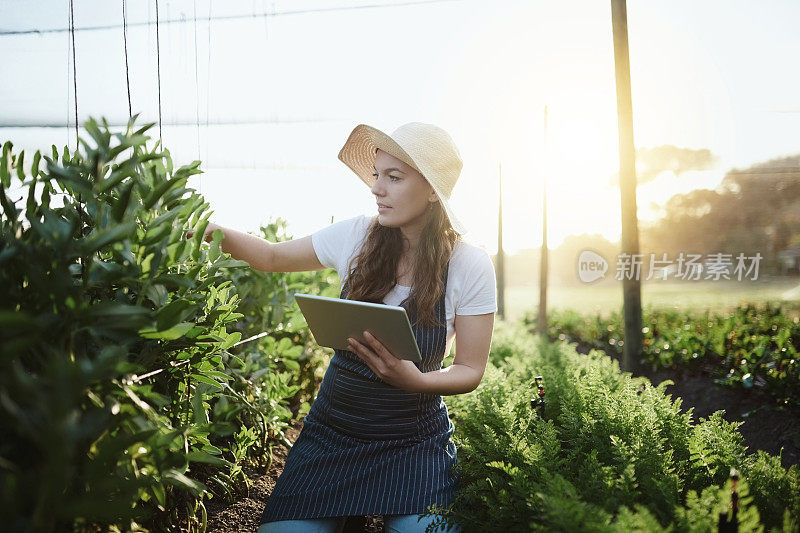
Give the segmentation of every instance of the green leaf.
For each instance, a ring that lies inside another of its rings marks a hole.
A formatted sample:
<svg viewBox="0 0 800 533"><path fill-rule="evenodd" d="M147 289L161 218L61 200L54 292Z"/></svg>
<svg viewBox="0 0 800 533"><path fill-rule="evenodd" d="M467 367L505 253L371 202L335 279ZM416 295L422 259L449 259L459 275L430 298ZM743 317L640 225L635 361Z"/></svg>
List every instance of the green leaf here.
<svg viewBox="0 0 800 533"><path fill-rule="evenodd" d="M213 264L213 268L217 269L218 268L250 267L250 264L245 261L241 260L233 259L224 259Z"/></svg>
<svg viewBox="0 0 800 533"><path fill-rule="evenodd" d="M210 385L217 390L223 390L223 387L218 382L211 378L198 374L189 374L192 378L203 383Z"/></svg>
<svg viewBox="0 0 800 533"><path fill-rule="evenodd" d="M240 341L242 336L242 332L236 331L229 334L227 338L223 344L220 348L222 350L226 350L231 347L236 343Z"/></svg>
<svg viewBox="0 0 800 533"><path fill-rule="evenodd" d="M215 240L210 244L208 252L209 256L209 260L213 263L213 262L217 261L222 254L221 248L219 243ZM215 235L219 229L214 231Z"/></svg>
<svg viewBox="0 0 800 533"><path fill-rule="evenodd" d="M150 311L140 306L126 304L118 302L107 301L94 304L89 307L88 315L92 318L94 322L106 327L122 327L134 329L139 325L145 323L149 319Z"/></svg>
<svg viewBox="0 0 800 533"><path fill-rule="evenodd" d="M214 211L208 211L201 219L195 229L195 233L193 236L194 248L192 257L195 261L199 260L199 254L203 240L205 230L208 224L208 220L213 212Z"/></svg>
<svg viewBox="0 0 800 533"><path fill-rule="evenodd" d="M203 394L195 389L191 399L192 405L193 414L194 422L197 424L207 424L209 421L208 414L203 404Z"/></svg>
<svg viewBox="0 0 800 533"><path fill-rule="evenodd" d="M23 149L20 153L16 161L16 171L18 179L23 183L25 179L24 164L24 155L25 153Z"/></svg>
<svg viewBox="0 0 800 533"><path fill-rule="evenodd" d="M2 206L7 218L12 222L16 222L18 218L19 211L16 207L14 203L6 196L5 191L5 187L0 187L0 204ZM0 167L2 167L1 163Z"/></svg>
<svg viewBox="0 0 800 533"><path fill-rule="evenodd" d="M2 156L0 159L0 183L4 189L10 187L11 179L9 171L9 167L11 156L12 143L8 141L3 145Z"/></svg>
<svg viewBox="0 0 800 533"><path fill-rule="evenodd" d="M119 193L119 198L112 202L112 211L111 211L113 219L120 222L124 217L130 202L131 196L135 183L134 179L120 186Z"/></svg>
<svg viewBox="0 0 800 533"><path fill-rule="evenodd" d="M28 191L26 206L26 215L29 220L35 218L37 210L37 204L35 194L37 180L33 178L30 183Z"/></svg>
<svg viewBox="0 0 800 533"><path fill-rule="evenodd" d="M35 180L39 175L39 166L41 158L41 153L37 150L34 155L31 167L31 175Z"/></svg>
<svg viewBox="0 0 800 533"><path fill-rule="evenodd" d="M181 337L194 327L195 324L187 322L182 322L164 331L159 331L154 328L144 328L139 330L140 335L145 338L153 339L174 340Z"/></svg>
<svg viewBox="0 0 800 533"><path fill-rule="evenodd" d="M176 487L186 490L192 493L196 496L198 496L205 491L205 485L188 477L174 468L163 472L163 479L167 480Z"/></svg>
<svg viewBox="0 0 800 533"><path fill-rule="evenodd" d="M150 487L150 489L159 505L160 510L164 511L166 504L166 489L162 483L157 483Z"/></svg>
<svg viewBox="0 0 800 533"><path fill-rule="evenodd" d="M143 239L140 243L141 245L146 246L158 242L170 234L172 228L169 224L165 223L158 226L151 225L148 229Z"/></svg>
<svg viewBox="0 0 800 533"><path fill-rule="evenodd" d="M93 253L113 242L116 242L134 236L136 231L137 226L135 220L123 223L117 224L107 228L96 229L85 238L81 244L81 253L85 255Z"/></svg>
<svg viewBox="0 0 800 533"><path fill-rule="evenodd" d="M170 189L185 185L189 177L179 177L162 183L148 195L143 204L144 209L151 209L159 199L167 193Z"/></svg>
<svg viewBox="0 0 800 533"><path fill-rule="evenodd" d="M204 451L210 454L218 455L222 454L222 450L210 444L207 444L202 447L202 451Z"/></svg>
<svg viewBox="0 0 800 533"><path fill-rule="evenodd" d="M182 299L178 299L171 302L157 312L156 319L156 326L158 331L164 331L170 329L192 313L195 308L195 303L189 300Z"/></svg>
<svg viewBox="0 0 800 533"><path fill-rule="evenodd" d="M144 289L144 295L158 308L164 306L169 294L165 286L162 284L153 282Z"/></svg>
<svg viewBox="0 0 800 533"><path fill-rule="evenodd" d="M177 206L162 214L155 219L151 222L151 226L155 226L169 221L170 222L174 219L180 214L181 210L181 206Z"/></svg>
<svg viewBox="0 0 800 533"><path fill-rule="evenodd" d="M205 375L225 380L231 380L234 378L222 372L213 370L208 370L204 372Z"/></svg>
<svg viewBox="0 0 800 533"><path fill-rule="evenodd" d="M134 173L133 169L127 164L123 164L109 174L108 178L104 179L100 184L95 187L96 193L101 193L114 187L121 183L125 178L133 175Z"/></svg>
<svg viewBox="0 0 800 533"><path fill-rule="evenodd" d="M196 451L190 451L186 456L187 459L192 462L196 462L205 463L217 466L226 467L230 468L234 466L234 464L222 458L210 454L204 451L194 450Z"/></svg>
<svg viewBox="0 0 800 533"><path fill-rule="evenodd" d="M170 290L178 290L182 287L186 288L190 288L194 286L194 283L190 276L174 274L161 274L151 280L155 283L161 283Z"/></svg>

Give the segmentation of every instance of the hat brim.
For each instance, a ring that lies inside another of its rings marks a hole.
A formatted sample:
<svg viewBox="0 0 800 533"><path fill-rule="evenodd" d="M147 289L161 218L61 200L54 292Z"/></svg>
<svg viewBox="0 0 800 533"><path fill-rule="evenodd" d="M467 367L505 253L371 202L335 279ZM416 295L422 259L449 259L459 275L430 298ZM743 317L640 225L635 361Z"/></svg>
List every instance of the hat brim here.
<svg viewBox="0 0 800 533"><path fill-rule="evenodd" d="M375 180L373 176L376 150L380 149L402 161L424 176L416 163L395 140L380 130L364 124L360 124L354 128L338 154L338 158L346 165L370 188L374 185ZM434 190L454 230L458 233L463 235L467 230L454 214L447 200L434 184L428 181Z"/></svg>

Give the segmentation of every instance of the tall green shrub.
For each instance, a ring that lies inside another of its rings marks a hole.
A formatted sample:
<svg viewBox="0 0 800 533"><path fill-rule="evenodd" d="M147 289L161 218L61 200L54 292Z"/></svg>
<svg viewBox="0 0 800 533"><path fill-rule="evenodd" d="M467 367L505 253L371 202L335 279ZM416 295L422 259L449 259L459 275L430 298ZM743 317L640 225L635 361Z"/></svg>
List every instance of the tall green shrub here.
<svg viewBox="0 0 800 533"><path fill-rule="evenodd" d="M202 242L210 205L186 185L189 177L200 172L198 161L175 169L169 151L147 144L149 124L137 129L132 119L124 133L111 133L106 123L88 120L79 152L25 155L13 153L11 142L4 143L0 162L0 435L0 521L11 530L45 531L94 528L94 524L121 530L140 529L205 528L204 498L230 493L243 461L257 443L278 435L292 414L282 404L301 390L295 376L277 370L297 368L282 357L305 349L269 335L258 339L262 346L271 342L281 346L267 353L242 342L246 315L238 311L241 301L235 282L242 288L252 269L221 251L219 231L210 245ZM262 293L249 304L248 313L267 309L273 296ZM28 193L23 206L16 196L20 186ZM196 230L192 240L184 238L189 227ZM272 330L285 329L288 322L279 322Z"/></svg>

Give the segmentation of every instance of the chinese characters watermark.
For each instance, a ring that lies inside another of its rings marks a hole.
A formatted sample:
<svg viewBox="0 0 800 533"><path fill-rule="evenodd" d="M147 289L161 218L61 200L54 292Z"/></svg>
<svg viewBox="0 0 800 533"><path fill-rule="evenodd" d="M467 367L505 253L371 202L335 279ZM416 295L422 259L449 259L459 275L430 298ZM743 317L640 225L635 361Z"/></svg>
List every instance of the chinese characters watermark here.
<svg viewBox="0 0 800 533"><path fill-rule="evenodd" d="M730 280L757 279L762 256L758 251L753 257L740 253L735 256L729 253L695 254L680 252L677 258L670 260L664 252L659 258L656 253L644 254L631 254L623 253L617 255L615 280L641 280L644 273L644 280L658 279L665 280L670 278L678 280ZM578 276L581 281L588 283L605 277L609 264L601 255L591 250L583 250L578 257ZM649 257L649 261L644 260Z"/></svg>

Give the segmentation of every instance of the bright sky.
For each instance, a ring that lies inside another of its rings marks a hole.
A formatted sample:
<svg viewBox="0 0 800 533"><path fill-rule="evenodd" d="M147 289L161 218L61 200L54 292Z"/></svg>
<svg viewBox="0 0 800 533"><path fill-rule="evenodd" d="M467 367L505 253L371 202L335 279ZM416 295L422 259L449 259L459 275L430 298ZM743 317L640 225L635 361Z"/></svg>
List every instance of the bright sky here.
<svg viewBox="0 0 800 533"><path fill-rule="evenodd" d="M399 3L382 0L219 2L159 1L159 19L189 19L159 27L163 140L179 165L200 157L205 174L193 184L211 201L214 222L250 232L273 217L285 217L295 238L308 234L335 220L376 212L370 190L335 157L351 130L361 122L389 132L407 121L433 122L450 132L461 152L464 166L451 203L469 229L466 238L494 253L497 248L498 164L503 163L504 248L511 252L541 244L541 179L548 177L549 246L556 247L567 234L598 233L617 241L620 230L619 190L608 183L618 167L616 101L609 1L458 0L377 8L365 6ZM668 173L638 188L639 218L649 221L672 194L717 185L727 170L800 151L800 72L791 61L800 55L800 3L788 0L758 3L730 0L638 0L627 3L636 147L670 144L688 148L709 148L718 158L715 169L676 176ZM63 33L0 35L0 141L10 140L26 150L74 143L74 132L64 127L10 127L48 124L58 126L74 119L69 34ZM78 112L80 121L91 115L121 124L128 118L122 29L76 32ZM128 27L128 50L133 109L147 121L158 121L155 25ZM5 0L0 6L0 31L67 27L68 1L40 1L35 12L25 0ZM122 1L75 0L75 27L122 24ZM155 2L128 1L128 23L155 21ZM207 22L210 15L277 13L273 16ZM549 108L549 150L543 149L543 109ZM363 6L359 9L283 14L339 6Z"/></svg>

